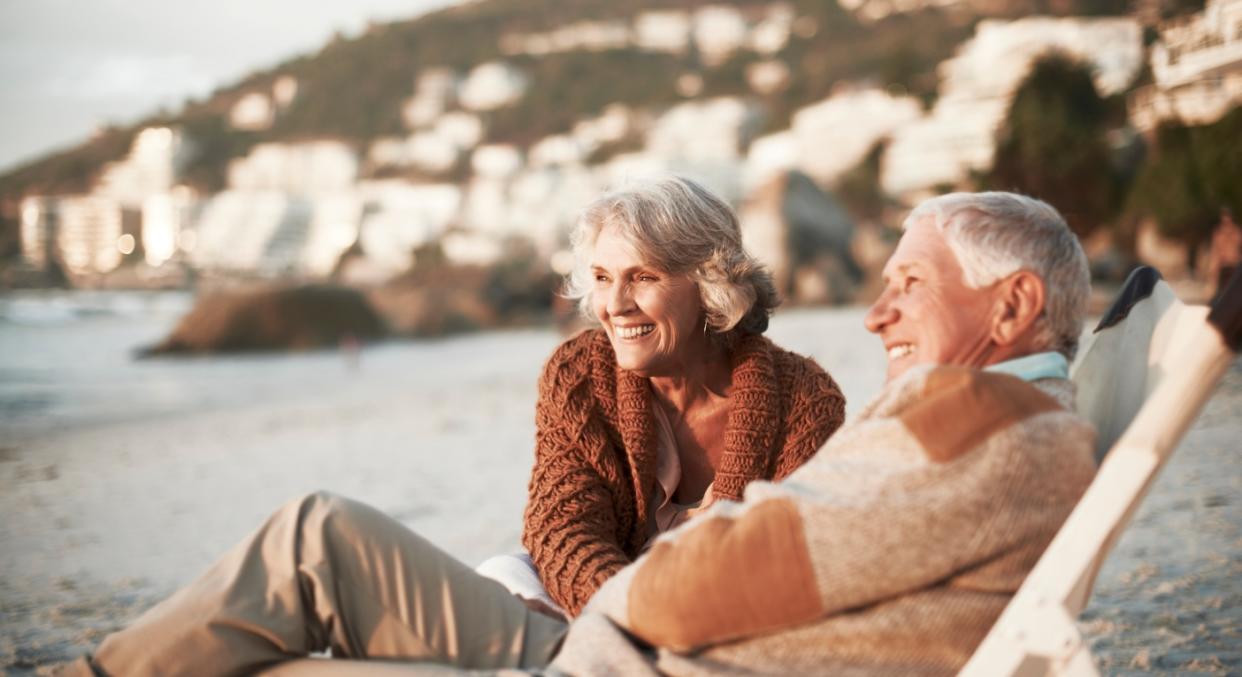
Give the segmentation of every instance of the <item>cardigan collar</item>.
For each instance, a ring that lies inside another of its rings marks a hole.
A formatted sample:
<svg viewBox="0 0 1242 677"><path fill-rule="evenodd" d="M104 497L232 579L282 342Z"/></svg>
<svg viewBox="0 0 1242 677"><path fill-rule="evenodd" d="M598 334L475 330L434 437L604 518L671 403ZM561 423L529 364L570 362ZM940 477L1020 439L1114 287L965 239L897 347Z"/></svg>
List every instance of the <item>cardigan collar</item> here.
<svg viewBox="0 0 1242 677"><path fill-rule="evenodd" d="M743 489L748 482L765 477L775 450L781 417L777 379L770 341L760 335L745 334L737 337L730 353L731 375L730 405L724 437L725 449L714 479L714 496L730 500L740 500ZM652 394L649 379L615 366L618 425L628 461L638 507L637 524L648 524L656 484L657 452L654 420L651 412ZM605 337L604 345L612 352Z"/></svg>

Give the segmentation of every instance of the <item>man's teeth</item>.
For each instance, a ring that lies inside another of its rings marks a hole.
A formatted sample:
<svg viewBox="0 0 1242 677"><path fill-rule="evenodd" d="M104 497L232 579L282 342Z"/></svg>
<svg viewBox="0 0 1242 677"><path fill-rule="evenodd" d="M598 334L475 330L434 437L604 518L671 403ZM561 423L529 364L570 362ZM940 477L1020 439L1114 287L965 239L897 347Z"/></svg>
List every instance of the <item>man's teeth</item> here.
<svg viewBox="0 0 1242 677"><path fill-rule="evenodd" d="M899 344L901 345L896 345L888 349L887 353L890 360L897 359L912 353L914 348L912 344Z"/></svg>
<svg viewBox="0 0 1242 677"><path fill-rule="evenodd" d="M617 334L620 338L629 339L640 337L654 331L656 325L650 324L644 324L646 325L619 327L616 327Z"/></svg>

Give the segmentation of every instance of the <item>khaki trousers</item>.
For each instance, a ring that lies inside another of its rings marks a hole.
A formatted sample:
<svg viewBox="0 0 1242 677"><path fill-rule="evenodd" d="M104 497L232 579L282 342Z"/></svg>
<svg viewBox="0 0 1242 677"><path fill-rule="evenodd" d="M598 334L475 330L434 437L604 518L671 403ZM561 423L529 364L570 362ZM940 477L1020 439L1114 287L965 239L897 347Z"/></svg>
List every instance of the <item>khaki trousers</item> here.
<svg viewBox="0 0 1242 677"><path fill-rule="evenodd" d="M528 609L499 584L481 576L391 518L364 504L319 492L283 506L247 539L235 546L198 579L143 614L129 627L105 638L94 657L94 665L109 675L228 675L256 673L311 653L331 649L333 657L420 661L466 669L541 668L552 659L566 631L566 624ZM329 666L326 661L304 661L320 670Z"/></svg>

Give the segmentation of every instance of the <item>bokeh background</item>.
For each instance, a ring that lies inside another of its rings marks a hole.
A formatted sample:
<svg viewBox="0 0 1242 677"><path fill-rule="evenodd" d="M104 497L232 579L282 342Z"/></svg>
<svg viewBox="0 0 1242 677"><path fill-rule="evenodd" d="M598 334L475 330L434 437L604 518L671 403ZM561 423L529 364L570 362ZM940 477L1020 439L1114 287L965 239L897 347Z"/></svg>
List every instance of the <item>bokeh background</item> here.
<svg viewBox="0 0 1242 677"><path fill-rule="evenodd" d="M870 0L747 2L539 0L164 3L14 1L0 9L0 412L0 670L26 675L73 656L194 575L283 500L323 487L372 502L469 563L516 547L532 450L535 379L543 359L580 320L556 292L570 263L568 233L579 208L609 185L656 172L679 172L703 181L737 207L747 246L771 267L786 302L772 323L775 341L815 358L839 380L855 412L880 388L884 354L860 323L907 209L923 198L951 190L1018 189L1061 208L1091 258L1097 313L1135 264L1154 264L1187 302L1207 301L1242 250L1242 0ZM1105 673L1242 671L1242 518L1237 509L1242 371L1235 365L1106 567L1083 625Z"/></svg>

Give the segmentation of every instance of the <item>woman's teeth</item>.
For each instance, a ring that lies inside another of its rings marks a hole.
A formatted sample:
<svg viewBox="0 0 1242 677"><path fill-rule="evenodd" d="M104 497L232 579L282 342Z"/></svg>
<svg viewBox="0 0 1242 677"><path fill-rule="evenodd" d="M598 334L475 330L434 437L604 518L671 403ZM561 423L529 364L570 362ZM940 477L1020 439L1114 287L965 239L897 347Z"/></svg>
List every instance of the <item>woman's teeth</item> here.
<svg viewBox="0 0 1242 677"><path fill-rule="evenodd" d="M903 357L912 353L914 349L912 344L901 344L890 347L887 352L888 360L894 360Z"/></svg>
<svg viewBox="0 0 1242 677"><path fill-rule="evenodd" d="M619 337L623 339L630 339L639 337L650 333L655 330L655 325L650 324L636 326L616 327L616 332Z"/></svg>

